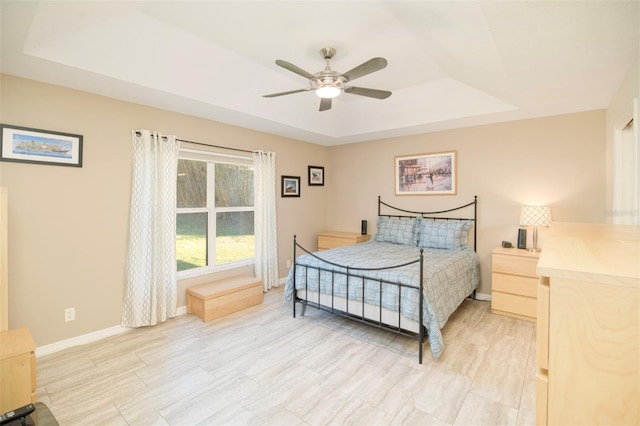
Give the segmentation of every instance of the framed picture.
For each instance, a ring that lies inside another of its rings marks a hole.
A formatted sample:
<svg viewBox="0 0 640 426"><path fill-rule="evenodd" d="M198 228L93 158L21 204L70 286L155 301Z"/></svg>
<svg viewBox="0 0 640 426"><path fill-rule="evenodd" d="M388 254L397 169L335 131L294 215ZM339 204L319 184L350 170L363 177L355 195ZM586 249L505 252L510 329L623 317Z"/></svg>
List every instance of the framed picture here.
<svg viewBox="0 0 640 426"><path fill-rule="evenodd" d="M324 186L324 167L318 166L308 166L308 186Z"/></svg>
<svg viewBox="0 0 640 426"><path fill-rule="evenodd" d="M457 182L456 178L457 172L456 155L456 151L442 152L395 157L395 195L455 195Z"/></svg>
<svg viewBox="0 0 640 426"><path fill-rule="evenodd" d="M281 197L300 197L300 176L281 176L282 180L281 185Z"/></svg>
<svg viewBox="0 0 640 426"><path fill-rule="evenodd" d="M83 136L79 135L36 129L0 124L0 161L18 162L77 167L82 167L82 150Z"/></svg>

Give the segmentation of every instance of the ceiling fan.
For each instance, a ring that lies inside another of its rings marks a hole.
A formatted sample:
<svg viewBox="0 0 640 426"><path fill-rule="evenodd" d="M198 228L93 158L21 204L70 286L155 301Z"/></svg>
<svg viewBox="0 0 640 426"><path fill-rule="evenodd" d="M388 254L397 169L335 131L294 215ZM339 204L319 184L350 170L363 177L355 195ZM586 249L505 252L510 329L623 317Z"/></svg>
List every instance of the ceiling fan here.
<svg viewBox="0 0 640 426"><path fill-rule="evenodd" d="M326 65L325 70L312 74L284 60L275 60L277 65L308 79L311 82L308 88L270 94L262 96L269 98L309 91L314 91L321 99L319 111L325 111L331 109L332 103L332 98L338 96L342 92L351 94L379 99L386 99L393 93L388 91L352 86L348 84L355 79L380 70L387 66L387 59L380 57L373 58L354 68L344 73L340 73L331 69L330 65L330 61L336 52L334 48L327 47L320 50L320 53L326 61Z"/></svg>

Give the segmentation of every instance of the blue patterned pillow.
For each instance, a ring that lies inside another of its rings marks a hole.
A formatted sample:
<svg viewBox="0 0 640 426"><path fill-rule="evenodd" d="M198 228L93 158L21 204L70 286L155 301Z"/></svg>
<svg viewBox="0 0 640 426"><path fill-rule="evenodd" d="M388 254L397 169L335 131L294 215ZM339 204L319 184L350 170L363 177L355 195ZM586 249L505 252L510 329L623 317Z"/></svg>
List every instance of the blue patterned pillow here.
<svg viewBox="0 0 640 426"><path fill-rule="evenodd" d="M468 232L471 222L469 221L457 221L435 220L423 219L418 228L418 247L425 248L432 248L454 250L458 250L467 248L467 242Z"/></svg>
<svg viewBox="0 0 640 426"><path fill-rule="evenodd" d="M377 233L375 237L375 241L382 242L389 242L397 244L416 246L417 240L416 224L422 218L403 218L379 216L377 220Z"/></svg>

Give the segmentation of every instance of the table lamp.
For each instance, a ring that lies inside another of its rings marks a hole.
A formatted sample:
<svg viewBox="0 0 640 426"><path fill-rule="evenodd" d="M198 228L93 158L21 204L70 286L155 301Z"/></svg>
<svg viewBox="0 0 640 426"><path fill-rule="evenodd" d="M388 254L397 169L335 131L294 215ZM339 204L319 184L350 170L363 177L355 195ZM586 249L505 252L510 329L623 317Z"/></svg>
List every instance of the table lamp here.
<svg viewBox="0 0 640 426"><path fill-rule="evenodd" d="M533 248L529 251L537 252L537 226L549 226L551 222L551 214L549 206L537 206L527 205L521 207L520 222L520 226L533 226Z"/></svg>

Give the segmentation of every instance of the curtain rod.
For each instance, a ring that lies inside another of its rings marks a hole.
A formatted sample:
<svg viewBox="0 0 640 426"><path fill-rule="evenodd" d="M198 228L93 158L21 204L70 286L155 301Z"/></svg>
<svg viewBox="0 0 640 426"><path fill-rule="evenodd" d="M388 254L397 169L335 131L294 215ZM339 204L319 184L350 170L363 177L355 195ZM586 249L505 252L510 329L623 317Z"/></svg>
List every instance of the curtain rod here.
<svg viewBox="0 0 640 426"><path fill-rule="evenodd" d="M178 141L193 144L204 146L217 148L237 151L241 152L254 153L258 151L253 150L248 150L237 148L223 146L203 143L176 138ZM140 131L136 131L136 135L141 136L141 132ZM161 137L166 138L166 135Z"/></svg>
<svg viewBox="0 0 640 426"><path fill-rule="evenodd" d="M181 139L177 139L178 141L193 144L204 146L213 147L223 149L238 151L242 152L253 153L258 152L253 150L248 150L237 148L223 146L217 145L209 144L198 142Z"/></svg>

